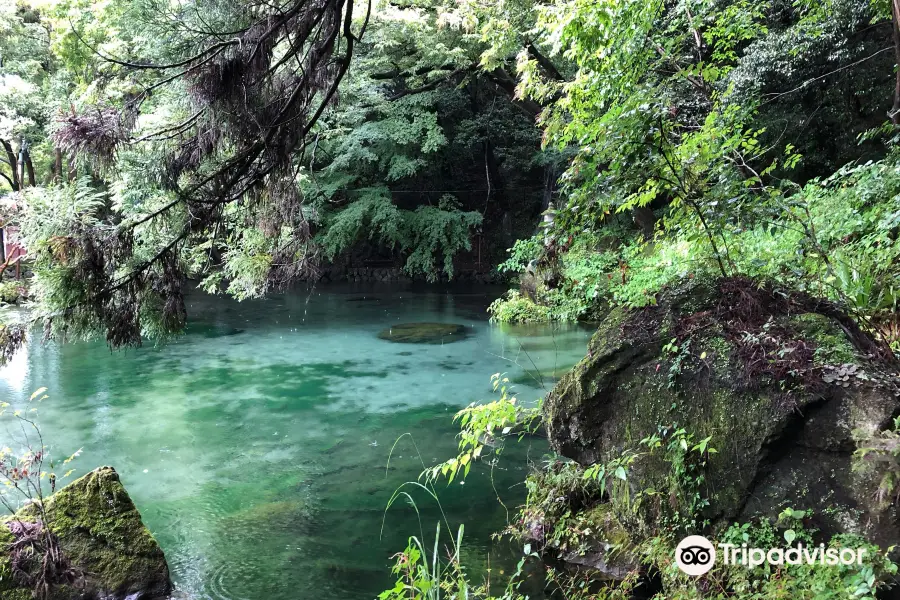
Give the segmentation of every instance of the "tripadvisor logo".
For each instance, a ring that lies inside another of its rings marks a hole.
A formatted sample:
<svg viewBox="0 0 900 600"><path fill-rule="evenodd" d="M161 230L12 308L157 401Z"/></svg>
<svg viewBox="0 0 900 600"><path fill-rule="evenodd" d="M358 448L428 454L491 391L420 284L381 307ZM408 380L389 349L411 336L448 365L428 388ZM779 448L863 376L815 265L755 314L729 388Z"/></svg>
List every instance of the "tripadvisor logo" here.
<svg viewBox="0 0 900 600"><path fill-rule="evenodd" d="M741 565L751 568L765 564L774 565L811 565L836 566L861 565L866 552L866 548L826 548L823 543L816 546L805 546L801 543L794 547L765 549L748 547L748 544L718 544L716 548L709 540L702 536L693 535L685 538L676 546L675 553L676 564L685 574L699 576L708 572L714 565L718 556L724 565Z"/></svg>
<svg viewBox="0 0 900 600"><path fill-rule="evenodd" d="M675 557L677 565L682 571L689 575L696 576L702 575L708 572L714 565L716 558L716 551L711 542L702 536L693 535L685 538L677 545L675 552Z"/></svg>

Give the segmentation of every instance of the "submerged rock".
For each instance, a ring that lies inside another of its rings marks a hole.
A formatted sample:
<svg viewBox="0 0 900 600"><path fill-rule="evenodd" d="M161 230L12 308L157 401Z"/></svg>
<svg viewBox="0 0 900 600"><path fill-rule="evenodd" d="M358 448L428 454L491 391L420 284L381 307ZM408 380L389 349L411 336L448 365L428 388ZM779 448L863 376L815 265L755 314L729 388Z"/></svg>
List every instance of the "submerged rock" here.
<svg viewBox="0 0 900 600"><path fill-rule="evenodd" d="M545 420L552 446L560 453L584 465L605 461L637 446L639 440L658 432L659 425L678 425L700 440L710 435L717 453L710 456L705 479L711 502L703 515L715 524L758 516L775 517L784 506L814 510L815 521L809 524L827 533L854 532L883 545L900 542L900 528L894 508L879 507L874 499L879 479L853 469L856 440L886 428L900 409L895 361L832 304L800 294L779 293L743 280L722 280L713 285L684 287L662 293L658 305L636 310L615 309L602 323L590 342L588 356L559 382L544 402ZM670 465L657 456L641 461L627 474L630 489L671 490ZM658 525L654 511L647 509L628 526L637 535L652 534ZM674 492L668 502L679 502Z"/></svg>
<svg viewBox="0 0 900 600"><path fill-rule="evenodd" d="M246 330L220 324L198 324L190 326L187 330L187 333L209 339L214 339L242 334Z"/></svg>
<svg viewBox="0 0 900 600"><path fill-rule="evenodd" d="M120 481L117 473L110 467L102 467L69 484L46 500L46 512L50 528L57 537L62 553L77 575L72 582L54 584L50 593L51 600L68 600L74 598L113 600L164 600L171 592L168 566L162 550L142 521L140 514ZM38 527L36 508L27 507L7 519L4 527L0 527L0 542L6 550L0 555L0 599L11 600L31 598L31 590L18 587L11 576L11 559L7 546L22 534L16 521Z"/></svg>
<svg viewBox="0 0 900 600"><path fill-rule="evenodd" d="M449 323L407 323L395 325L379 333L378 337L385 340L400 343L433 344L442 344L460 341L466 338L468 333L466 327L462 325Z"/></svg>

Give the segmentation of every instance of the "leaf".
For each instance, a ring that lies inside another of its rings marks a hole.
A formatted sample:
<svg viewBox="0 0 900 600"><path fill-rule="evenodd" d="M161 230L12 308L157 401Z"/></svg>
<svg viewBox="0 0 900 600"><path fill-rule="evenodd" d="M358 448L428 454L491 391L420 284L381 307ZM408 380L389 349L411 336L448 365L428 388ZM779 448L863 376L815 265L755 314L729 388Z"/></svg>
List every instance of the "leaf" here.
<svg viewBox="0 0 900 600"><path fill-rule="evenodd" d="M615 476L620 479L624 481L625 480L627 480L627 473L624 467L622 466L618 466L615 471Z"/></svg>
<svg viewBox="0 0 900 600"><path fill-rule="evenodd" d="M790 529L785 530L783 535L785 540L790 546L796 538L796 531Z"/></svg>
<svg viewBox="0 0 900 600"><path fill-rule="evenodd" d="M32 393L29 399L29 402L33 400L38 396L44 393L47 389L46 387L41 387Z"/></svg>

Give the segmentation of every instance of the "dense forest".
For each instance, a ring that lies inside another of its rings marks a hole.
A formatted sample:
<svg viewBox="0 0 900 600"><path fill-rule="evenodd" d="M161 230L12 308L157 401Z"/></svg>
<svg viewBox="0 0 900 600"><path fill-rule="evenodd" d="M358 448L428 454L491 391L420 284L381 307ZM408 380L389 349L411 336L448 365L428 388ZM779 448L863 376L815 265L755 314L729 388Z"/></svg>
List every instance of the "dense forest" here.
<svg viewBox="0 0 900 600"><path fill-rule="evenodd" d="M24 247L25 284L11 278L15 265L4 255L2 298L29 296L30 323L7 322L0 331L6 358L25 341L27 328L38 322L48 339L104 338L113 349L176 336L190 319L184 296L192 287L251 300L295 284L366 277L443 282L464 278L504 283L510 290L488 309L495 323L611 322L637 345L644 334L666 339L659 358L648 359L676 391L689 370L714 373L715 329L734 346L745 391L764 379L780 411L770 421L791 429L824 383L845 382L861 368L889 387L900 351L900 0L505 0L400 0L166 1L3 0L0 27L0 217L7 241ZM428 490L444 477L463 476L486 449L485 436L536 430L541 411L555 448L582 466L554 463L528 479L529 505L512 532L533 540L528 518L537 510L559 528L541 551L560 557L591 539L586 511L595 497L649 505L668 491L634 488L629 471L655 451L672 464L670 515L639 519L615 512L624 529L644 537L629 550L640 564L600 591L591 576L554 574L553 584L567 598L630 597L636 586L665 586L665 597L828 598L872 597L897 574L889 552L872 546L876 562L854 572L772 571L756 576L726 570L699 583L676 573L669 556L677 533L708 527L741 512L701 497L717 441L662 423L624 427L635 451L600 444L567 419L594 381L627 368L600 364L564 378L541 409L522 409L497 377L498 402L461 413L460 456L425 473ZM397 563L398 586L382 598L486 597L498 590L469 582L457 551L440 570L417 540ZM866 453L879 455L875 487L880 509L896 512L899 435L882 423L867 433ZM728 539L815 539L789 507L773 525L727 523ZM855 348L811 342L780 321L780 313L824 315ZM585 360L607 356L617 335L602 327ZM716 290L696 301L679 296L685 285ZM520 598L515 574L503 598ZM900 412L885 408L888 425Z"/></svg>
<svg viewBox="0 0 900 600"><path fill-rule="evenodd" d="M295 2L279 8L214 2L169 6L154 2L6 4L2 42L4 223L20 230L37 274L34 293L49 333L105 334L113 347L179 331L186 320L182 297L187 280L246 299L300 280L346 276L347 265L401 267L405 276L434 281L473 271L523 274L523 285L493 310L497 320L590 319L611 304L644 305L666 284L687 277L738 275L775 279L843 303L885 342L897 344L896 288L895 122L899 120L895 8L889 2L514 3L501 5L421 3L370 5Z"/></svg>

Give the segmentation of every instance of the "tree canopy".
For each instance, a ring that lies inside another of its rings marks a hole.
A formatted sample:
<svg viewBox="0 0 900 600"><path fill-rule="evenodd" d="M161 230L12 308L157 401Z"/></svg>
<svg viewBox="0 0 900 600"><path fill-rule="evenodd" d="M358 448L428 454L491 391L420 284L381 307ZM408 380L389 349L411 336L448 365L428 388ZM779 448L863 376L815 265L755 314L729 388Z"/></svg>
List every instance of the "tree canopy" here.
<svg viewBox="0 0 900 600"><path fill-rule="evenodd" d="M884 0L604 1L562 0L361 2L357 0L290 0L280 3L209 0L94 2L66 0L30 3L5 1L0 44L2 75L0 118L5 223L21 226L35 273L39 316L49 335L104 335L114 348L181 331L185 322L184 290L188 281L241 298L257 296L347 262L389 261L428 281L453 277L463 264L502 262L507 247L534 234L542 212L551 224L513 250L505 270L525 272L531 262L551 273L539 287L565 318L584 318L601 301L650 302L658 287L689 272L786 278L817 293L848 303L852 293L835 282L869 270L879 276L872 288L887 299L897 284L893 189L900 96L897 2ZM844 231L837 244L827 240L812 201L863 183L877 187L878 202L857 208L881 222ZM759 246L775 227L798 236L777 270ZM871 251L847 248L865 238Z"/></svg>

